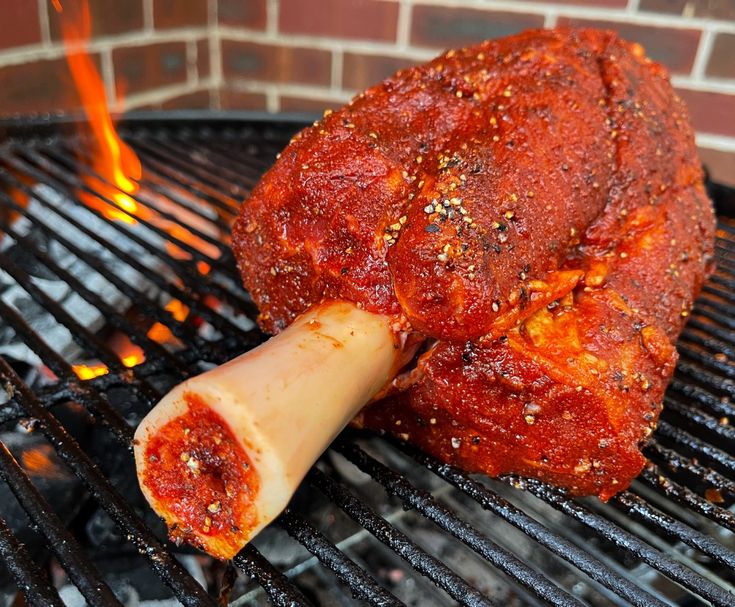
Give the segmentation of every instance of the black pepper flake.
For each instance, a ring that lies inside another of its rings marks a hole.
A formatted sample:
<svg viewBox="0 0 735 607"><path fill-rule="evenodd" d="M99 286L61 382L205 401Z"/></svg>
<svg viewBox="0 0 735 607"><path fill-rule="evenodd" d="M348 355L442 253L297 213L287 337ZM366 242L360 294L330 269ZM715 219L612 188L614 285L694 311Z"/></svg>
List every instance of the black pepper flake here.
<svg viewBox="0 0 735 607"><path fill-rule="evenodd" d="M493 246L493 250L497 253L501 253L502 250L500 246L496 244L495 244L491 246Z"/></svg>
<svg viewBox="0 0 735 607"><path fill-rule="evenodd" d="M348 272L348 268L346 267L342 267L340 271L341 275L346 275Z"/></svg>
<svg viewBox="0 0 735 607"><path fill-rule="evenodd" d="M506 343L508 340L508 339L507 335L502 335L499 337L499 341L502 343Z"/></svg>
<svg viewBox="0 0 735 607"><path fill-rule="evenodd" d="M473 436L471 440L472 445L476 445L480 443L480 437L478 436Z"/></svg>
<svg viewBox="0 0 735 607"><path fill-rule="evenodd" d="M469 364L473 362L475 358L475 346L472 342L468 341L465 343L463 351L461 355L462 358L465 363Z"/></svg>
<svg viewBox="0 0 735 607"><path fill-rule="evenodd" d="M436 224L432 223L432 224L427 225L424 229L425 232L430 233L437 233L440 231L440 227Z"/></svg>

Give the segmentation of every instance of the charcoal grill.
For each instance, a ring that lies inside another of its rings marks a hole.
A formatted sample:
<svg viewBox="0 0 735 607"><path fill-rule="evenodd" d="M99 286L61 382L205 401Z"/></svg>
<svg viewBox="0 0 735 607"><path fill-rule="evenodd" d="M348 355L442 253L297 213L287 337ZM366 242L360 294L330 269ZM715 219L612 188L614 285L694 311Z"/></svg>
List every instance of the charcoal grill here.
<svg viewBox="0 0 735 607"><path fill-rule="evenodd" d="M46 452L75 490L72 508L62 508L60 499L42 491L37 469L0 442L0 476L10 497L0 504L0 550L6 571L0 572L0 603L25 604L13 595L19 590L31 605L55 606L84 599L89 605L118 605L128 600L108 565L123 560L149 575L127 585L158 588L156 597L187 605L248 604L499 605L735 605L735 428L735 364L735 190L712 184L711 193L718 206L717 272L706 285L679 344L681 358L659 427L646 451L651 463L629 489L604 505L595 499L570 499L563 491L536 481L513 477L494 480L464 474L403 444L369 434L345 431L309 475L287 511L227 568L167 541L163 527L144 504L133 477L131 442L135 425L164 392L181 380L254 347L264 339L252 321L257 311L240 285L232 256L222 238L242 199L303 122L255 115L171 114L132 116L120 125L122 135L140 156L145 172L140 191L132 197L144 213L132 224L113 219L104 211L121 206L113 187L88 179L95 174L85 138L73 132L74 122L53 120L7 123L0 157L0 262L5 288L24 294L11 300L0 296L0 317L10 335L29 349L27 357L8 349L0 359L0 377L8 397L0 410L0 436L11 437L21 429L50 448ZM145 361L129 369L106 337L113 331L125 335L145 352ZM109 373L82 381L72 364L93 360L108 367ZM85 326L68 300L71 295L103 321L103 326ZM165 326L174 338L163 344L150 337L151 322ZM187 319L177 318L165 304L175 298L190 310ZM110 289L104 296L77 270L80 266ZM90 194L102 202L91 209L81 201ZM49 284L68 286L63 300ZM90 253L89 242L108 254Z"/></svg>

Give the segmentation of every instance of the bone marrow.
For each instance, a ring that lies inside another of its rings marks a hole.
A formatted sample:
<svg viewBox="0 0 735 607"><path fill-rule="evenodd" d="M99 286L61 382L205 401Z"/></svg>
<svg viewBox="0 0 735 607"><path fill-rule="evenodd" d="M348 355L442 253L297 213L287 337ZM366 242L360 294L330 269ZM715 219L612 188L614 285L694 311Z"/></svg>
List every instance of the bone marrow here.
<svg viewBox="0 0 735 607"><path fill-rule="evenodd" d="M258 474L249 457L225 420L204 403L199 395L187 391L183 396L186 406L185 412L164 424L145 444L141 482L147 490L150 499L160 505L165 504L165 515L172 539L192 543L215 555L229 555L236 551L258 522L258 516L255 505L260 483Z"/></svg>

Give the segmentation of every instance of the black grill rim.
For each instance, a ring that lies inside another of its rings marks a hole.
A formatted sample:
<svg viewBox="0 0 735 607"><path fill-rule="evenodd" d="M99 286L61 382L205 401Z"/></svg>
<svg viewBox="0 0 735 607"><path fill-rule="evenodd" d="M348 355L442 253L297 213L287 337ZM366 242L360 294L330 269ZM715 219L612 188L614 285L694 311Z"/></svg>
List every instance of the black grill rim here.
<svg viewBox="0 0 735 607"><path fill-rule="evenodd" d="M43 253L34 249L31 254L107 316L110 324L122 330L153 359L128 371L110 349L35 286L24 270L0 253L0 265L62 324L73 329L76 339L111 368L108 376L79 382L70 365L27 325L23 315L0 300L0 314L62 381L48 390L35 395L0 356L0 381L12 391L16 410L0 413L0 424L23 414L38 420L41 431L95 499L108 512L184 605L214 605L216 600L207 594L145 525L53 415L51 406L74 398L102 420L122 446L130 450L133 431L105 397L106 389L123 384L150 406L161 396L147 379L162 364L182 379L188 376L197 352L221 361L262 341L259 330L242 330L210 309L195 296L161 278L151 277L165 291L232 337L217 343L206 342L96 260L84 261L194 349L174 357ZM735 456L671 422L685 419L687 428L725 442L735 439L733 429L717 421L734 413L734 407L716 395L735 396L733 368L684 343L680 346L681 362L667 396L667 413L646 453L654 462L639 477L640 484L730 530L735 530L735 515L667 477L668 471L682 472L735 497ZM132 138L145 166L155 167L156 181L146 185L176 201L166 183L174 183L232 217L238 208L220 187L231 181L236 192L247 192L268 163L259 161L242 173L228 155L230 141L219 142L212 147L222 172L213 175L179 156L180 149L154 134L171 130L193 136L246 127L259 134L261 143L272 151L279 149L291 134L315 118L311 115L277 116L248 112L176 111L135 113L122 118L119 130ZM538 598L555 605L580 605L579 600L502 548L399 473L377 460L357 444L364 435L349 431L332 448L373 478L384 490L455 537ZM611 592L634 605L663 605L667 604L506 500L489 486L398 441L387 439L386 445L425 468L519 530ZM79 187L101 197L78 176L94 173L74 158L73 139L78 116L44 116L0 121L0 132L7 142L0 146L0 161L23 174L30 175L73 197ZM538 481L508 477L505 482L526 487L527 491L716 605L732 605L735 600L727 590L612 522L608 517ZM306 481L336 503L345 513L463 605L496 604L364 504L346 486L316 467ZM51 542L59 561L91 605L119 604L79 545L37 491L4 444L0 443L0 476ZM723 263L696 306L703 318L693 317L685 332L690 343L729 355L735 352L731 313L735 283L735 252L721 240L717 248ZM340 550L296 510L287 510L276 523L303 545L359 598L377 606L403 604L371 575ZM636 492L626 491L611 502L615 509L690 546L724 566L735 568L735 553L707 535L654 506ZM0 554L31 605L61 605L58 594L0 516ZM234 559L235 565L258 582L274 605L310 604L299 588L251 545ZM160 258L183 279L198 279L201 293L211 294L252 315L254 305L243 295L193 271L191 263L179 261L117 224L114 229ZM213 262L197 249L152 225L148 226L218 271L229 272L232 261L229 251L204 233L196 234L220 249L222 256ZM127 264L145 271L145 266L36 194L41 205L114 251ZM84 251L30 216L2 189L0 203L30 218L35 226L84 259ZM735 216L735 189L711 182L708 187L721 215ZM29 194L31 189L5 168L0 166L0 181ZM0 216L0 230L29 247L33 244ZM720 229L735 236L735 224L721 223ZM134 197L140 204L156 210L156 206ZM136 139L136 133L150 133L151 138ZM182 197L176 202L192 210Z"/></svg>

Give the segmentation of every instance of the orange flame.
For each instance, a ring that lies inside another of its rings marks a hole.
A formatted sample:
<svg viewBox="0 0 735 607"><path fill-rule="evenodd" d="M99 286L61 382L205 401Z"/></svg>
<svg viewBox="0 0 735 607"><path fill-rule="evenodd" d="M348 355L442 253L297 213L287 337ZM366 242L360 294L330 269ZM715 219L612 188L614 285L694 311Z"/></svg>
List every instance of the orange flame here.
<svg viewBox="0 0 735 607"><path fill-rule="evenodd" d="M121 332L117 331L108 340L109 347L115 352L124 366L130 368L135 366L145 361L145 354L142 349L131 341L127 335ZM76 364L71 366L78 377L83 380L89 380L109 373L109 368L104 364L100 362L90 362L87 364Z"/></svg>
<svg viewBox="0 0 735 607"><path fill-rule="evenodd" d="M117 209L91 196L85 196L85 202L103 212L108 218L135 224L134 215L139 214L138 205L129 194L135 194L139 188L136 180L140 179L142 172L140 160L130 147L123 142L116 131L108 108L104 85L94 63L86 50L77 47L87 41L91 34L91 19L87 0L81 1L78 14L73 15L63 11L60 0L53 0L54 7L61 15L61 31L66 51L66 58L73 79L88 118L88 127L95 145L93 168L106 182L114 184L116 189L95 180L94 187L116 203L121 208Z"/></svg>
<svg viewBox="0 0 735 607"><path fill-rule="evenodd" d="M116 353L125 367L131 368L145 361L145 354L141 347L133 343L126 334L119 332L114 334L110 341L110 346Z"/></svg>
<svg viewBox="0 0 735 607"><path fill-rule="evenodd" d="M21 461L24 468L30 473L35 476L50 479L62 479L66 477L64 470L54 459L54 452L51 445L42 444L27 450L21 454Z"/></svg>
<svg viewBox="0 0 735 607"><path fill-rule="evenodd" d="M80 364L73 365L72 368L78 377L83 380L87 380L107 374L109 370L107 366L101 363L93 365Z"/></svg>
<svg viewBox="0 0 735 607"><path fill-rule="evenodd" d="M173 335L169 328L161 323L157 322L150 327L147 336L151 339L162 344L170 344L178 342L177 338ZM172 299L163 309L168 310L176 321L183 322L189 316L189 308L180 301L176 299Z"/></svg>

